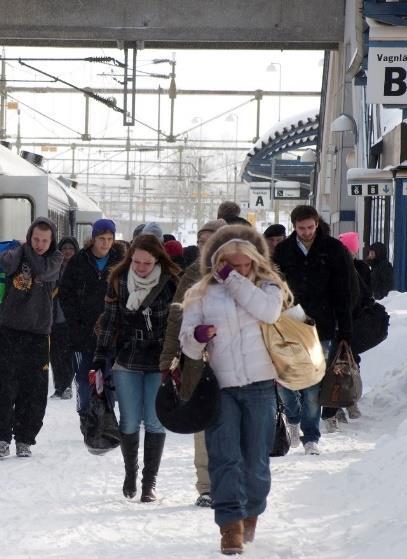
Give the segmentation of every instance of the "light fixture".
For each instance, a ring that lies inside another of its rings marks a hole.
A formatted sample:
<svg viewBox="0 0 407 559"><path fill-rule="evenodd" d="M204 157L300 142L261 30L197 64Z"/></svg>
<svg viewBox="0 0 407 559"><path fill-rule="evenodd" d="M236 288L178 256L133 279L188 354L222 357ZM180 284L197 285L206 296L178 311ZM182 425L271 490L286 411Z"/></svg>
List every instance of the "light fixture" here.
<svg viewBox="0 0 407 559"><path fill-rule="evenodd" d="M352 116L344 113L343 113L338 117L331 123L330 130L335 133L339 132L343 133L344 132L352 132L354 136L354 144L356 145L358 142L358 135L357 124Z"/></svg>

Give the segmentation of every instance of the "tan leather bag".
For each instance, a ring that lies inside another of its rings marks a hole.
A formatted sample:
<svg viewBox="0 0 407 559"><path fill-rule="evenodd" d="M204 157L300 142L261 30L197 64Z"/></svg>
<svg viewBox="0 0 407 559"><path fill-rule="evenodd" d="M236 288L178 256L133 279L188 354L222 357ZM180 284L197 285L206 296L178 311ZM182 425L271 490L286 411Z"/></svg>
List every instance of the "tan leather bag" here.
<svg viewBox="0 0 407 559"><path fill-rule="evenodd" d="M261 327L263 338L276 370L278 382L283 386L292 390L300 390L317 384L324 377L326 366L323 352L315 325L292 318L283 314L274 324L261 323Z"/></svg>

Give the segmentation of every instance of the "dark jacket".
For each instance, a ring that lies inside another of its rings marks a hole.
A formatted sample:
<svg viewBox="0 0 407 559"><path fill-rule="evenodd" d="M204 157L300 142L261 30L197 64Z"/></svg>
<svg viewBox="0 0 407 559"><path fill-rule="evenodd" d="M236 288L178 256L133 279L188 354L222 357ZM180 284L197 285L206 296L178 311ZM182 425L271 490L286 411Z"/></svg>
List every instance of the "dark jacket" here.
<svg viewBox="0 0 407 559"><path fill-rule="evenodd" d="M0 309L0 325L14 330L46 335L50 333L52 321L52 293L59 275L59 271L63 258L62 253L57 250L55 225L46 218L39 218L32 223L27 233L27 242L20 246L0 254L0 263L6 274L6 293ZM52 233L52 239L50 247L44 255L37 255L31 247L31 239L33 230L39 223L45 223L50 226Z"/></svg>
<svg viewBox="0 0 407 559"><path fill-rule="evenodd" d="M373 294L371 284L371 273L368 265L362 260L354 259L353 261L358 277L360 292L360 294L357 307L354 309L353 316L354 318L358 316L361 310L373 302Z"/></svg>
<svg viewBox="0 0 407 559"><path fill-rule="evenodd" d="M370 250L374 250L376 257L368 262L371 268L371 279L373 294L376 299L381 299L388 295L389 291L392 291L394 285L393 280L393 269L392 265L387 258L387 253L384 243L378 242L371 245Z"/></svg>
<svg viewBox="0 0 407 559"><path fill-rule="evenodd" d="M109 254L108 263L102 272L97 269L96 260L90 248L80 250L76 256L72 257L68 264L60 283L59 292L59 299L66 319L71 345L74 350L80 352L94 352L96 345L96 336L94 332L94 328L96 321L104 309L104 299L107 288L107 278L111 267L120 261L123 254L113 246Z"/></svg>
<svg viewBox="0 0 407 559"><path fill-rule="evenodd" d="M159 364L161 372L169 368L174 357L179 353L180 349L179 335L182 322L182 309L176 305L172 305L169 312L164 342ZM181 361L181 372L182 376L181 387L181 399L189 399L193 391L201 376L203 365L203 360L194 360L184 355ZM187 268L184 274L181 278L174 296L173 303L182 303L186 291L201 279L199 267L199 260L197 260Z"/></svg>
<svg viewBox="0 0 407 559"><path fill-rule="evenodd" d="M60 270L59 276L54 294L53 307L53 325L66 323L66 320L60 303L59 294L59 286L61 282L62 277L66 269L68 263L63 260ZM76 255L79 251L79 246L77 240L73 237L68 236L61 239L58 244L58 248L60 251L64 244L68 242L74 246Z"/></svg>
<svg viewBox="0 0 407 559"><path fill-rule="evenodd" d="M169 309L176 289L176 282L167 274L162 272L158 283L147 296L137 311L127 310L126 305L129 295L127 287L127 281L128 271L120 276L116 285L109 285L105 300L104 312L99 321L97 347L95 354L95 360L104 360L116 349L116 362L126 369L143 372L159 372L159 359L161 354Z"/></svg>
<svg viewBox="0 0 407 559"><path fill-rule="evenodd" d="M295 303L301 304L307 315L315 320L320 340L329 340L334 338L337 330L337 338L350 340L352 331L352 311L357 302L359 295L358 282L353 264L348 252L339 241L324 233L318 227L315 239L307 255L302 252L297 243L297 235L295 231L285 240L277 245L273 258L279 267L295 297Z"/></svg>

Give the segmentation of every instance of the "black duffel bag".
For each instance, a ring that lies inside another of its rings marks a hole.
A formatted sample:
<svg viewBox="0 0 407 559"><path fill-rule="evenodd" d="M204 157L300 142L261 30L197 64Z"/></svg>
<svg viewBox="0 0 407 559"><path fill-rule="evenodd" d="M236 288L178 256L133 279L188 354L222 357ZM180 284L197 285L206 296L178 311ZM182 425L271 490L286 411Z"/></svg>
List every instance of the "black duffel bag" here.
<svg viewBox="0 0 407 559"><path fill-rule="evenodd" d="M159 388L156 399L156 411L158 419L165 428L173 432L183 434L189 434L199 432L204 430L212 424L216 418L219 410L220 400L220 391L218 383L213 371L209 364L207 352L204 350L203 355L204 365L200 379L191 396L188 400L181 400L179 392L179 387L175 379L180 376L174 373L179 363L179 359L175 358L166 377L162 382Z"/></svg>
<svg viewBox="0 0 407 559"><path fill-rule="evenodd" d="M390 318L384 306L377 302L372 303L362 308L358 316L353 319L353 332L351 348L354 355L360 354L378 345L387 338Z"/></svg>
<svg viewBox="0 0 407 559"><path fill-rule="evenodd" d="M83 428L84 442L89 452L96 455L102 455L118 447L120 443L120 436L118 424L114 411L109 405L104 390L101 394L97 394L96 388L93 387L90 399L88 411L84 419Z"/></svg>

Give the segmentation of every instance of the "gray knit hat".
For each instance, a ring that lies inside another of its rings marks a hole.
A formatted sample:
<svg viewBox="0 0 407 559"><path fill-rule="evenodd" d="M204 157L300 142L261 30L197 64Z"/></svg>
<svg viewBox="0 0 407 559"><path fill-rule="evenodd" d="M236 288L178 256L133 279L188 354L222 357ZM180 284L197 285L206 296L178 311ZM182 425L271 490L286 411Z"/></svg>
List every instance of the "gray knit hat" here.
<svg viewBox="0 0 407 559"><path fill-rule="evenodd" d="M141 233L142 235L149 234L156 236L161 243L165 242L164 241L163 233L161 227L155 222L149 222L143 228Z"/></svg>
<svg viewBox="0 0 407 559"><path fill-rule="evenodd" d="M213 220L206 223L200 228L197 234L198 239L200 235L200 234L204 232L215 232L222 227L227 225L227 222L222 218L218 218L220 219Z"/></svg>

